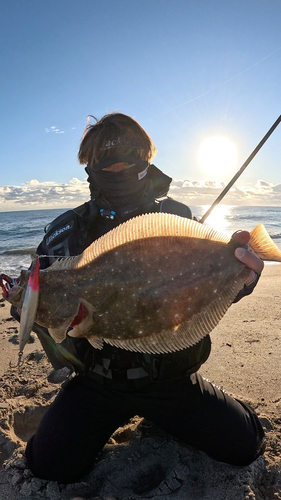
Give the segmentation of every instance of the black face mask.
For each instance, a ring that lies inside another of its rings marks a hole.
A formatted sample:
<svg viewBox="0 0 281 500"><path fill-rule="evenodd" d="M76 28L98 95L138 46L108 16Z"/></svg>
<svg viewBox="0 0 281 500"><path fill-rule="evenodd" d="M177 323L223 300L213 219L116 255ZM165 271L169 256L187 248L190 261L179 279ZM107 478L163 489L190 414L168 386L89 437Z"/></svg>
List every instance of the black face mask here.
<svg viewBox="0 0 281 500"><path fill-rule="evenodd" d="M153 198L153 187L151 182L147 176L148 167L144 168L140 166L135 165L127 169L119 172L114 172L101 170L97 172L92 172L91 179L100 192L98 199L98 201L105 202L106 206L117 212L132 208L136 208L146 204L149 198Z"/></svg>
<svg viewBox="0 0 281 500"><path fill-rule="evenodd" d="M167 193L172 179L164 174L153 165L150 165L145 161L136 158L134 161L135 165L125 170L118 172L105 171L99 168L106 168L102 163L95 168L86 167L85 169L89 176L90 187L92 196L95 198L100 208L109 208L116 212L118 220L125 220L136 215L143 213L151 209L155 199ZM112 163L119 161L125 161L125 159L116 157Z"/></svg>

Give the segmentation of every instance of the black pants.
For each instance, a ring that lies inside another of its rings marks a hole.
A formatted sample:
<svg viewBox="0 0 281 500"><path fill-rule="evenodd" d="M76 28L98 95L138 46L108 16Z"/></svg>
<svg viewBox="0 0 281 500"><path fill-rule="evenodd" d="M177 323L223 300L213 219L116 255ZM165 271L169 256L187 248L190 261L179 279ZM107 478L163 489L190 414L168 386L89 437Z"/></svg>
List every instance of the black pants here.
<svg viewBox="0 0 281 500"><path fill-rule="evenodd" d="M143 416L185 443L204 451L217 460L236 465L246 465L252 462L260 452L264 438L264 433L257 416L247 405L232 398L196 373L189 378L153 383L136 392L110 391L87 377L79 376L75 377L61 391L44 416L36 433L27 444L26 455L30 469L39 477L64 483L77 481L91 469L98 454L114 431L135 415Z"/></svg>

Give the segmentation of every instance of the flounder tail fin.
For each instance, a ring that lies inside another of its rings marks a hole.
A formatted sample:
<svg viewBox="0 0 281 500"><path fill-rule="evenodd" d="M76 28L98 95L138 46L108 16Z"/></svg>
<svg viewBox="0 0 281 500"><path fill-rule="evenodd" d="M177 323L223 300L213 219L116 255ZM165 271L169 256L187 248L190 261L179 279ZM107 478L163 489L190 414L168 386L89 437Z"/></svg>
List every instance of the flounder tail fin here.
<svg viewBox="0 0 281 500"><path fill-rule="evenodd" d="M281 252L280 250L273 241L266 230L263 224L260 224L254 228L250 233L251 237L249 243L250 247L257 256L263 260L281 262Z"/></svg>

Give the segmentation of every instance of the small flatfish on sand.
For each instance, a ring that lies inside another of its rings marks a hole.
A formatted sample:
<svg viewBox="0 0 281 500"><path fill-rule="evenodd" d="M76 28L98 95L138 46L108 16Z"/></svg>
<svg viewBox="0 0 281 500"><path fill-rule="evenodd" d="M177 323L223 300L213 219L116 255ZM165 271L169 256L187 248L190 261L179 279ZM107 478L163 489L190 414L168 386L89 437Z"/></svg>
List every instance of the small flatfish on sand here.
<svg viewBox="0 0 281 500"><path fill-rule="evenodd" d="M218 232L206 225L171 214L151 213L134 218L120 225L94 242L80 256L60 258L48 269L40 271L40 288L38 306L35 319L37 323L48 328L50 333L56 342L61 342L67 335L86 338L96 348L101 349L104 342L127 350L148 353L167 353L187 348L195 344L214 329L224 315L243 286L251 270L234 257L234 249L240 245L228 236ZM251 233L249 248L263 260L281 261L281 252L271 239L261 223ZM29 272L22 270L20 286L12 289L8 300L19 308L22 304Z"/></svg>

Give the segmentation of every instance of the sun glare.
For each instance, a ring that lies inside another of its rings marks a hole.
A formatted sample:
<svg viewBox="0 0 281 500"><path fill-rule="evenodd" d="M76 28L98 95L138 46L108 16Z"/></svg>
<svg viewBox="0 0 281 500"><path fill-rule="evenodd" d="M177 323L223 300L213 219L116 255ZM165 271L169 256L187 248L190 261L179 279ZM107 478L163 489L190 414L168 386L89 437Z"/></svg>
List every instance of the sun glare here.
<svg viewBox="0 0 281 500"><path fill-rule="evenodd" d="M198 156L199 165L203 172L209 176L212 175L212 179L219 180L218 178L221 174L231 172L237 165L237 151L234 143L228 138L221 135L217 135L205 139L200 146Z"/></svg>
<svg viewBox="0 0 281 500"><path fill-rule="evenodd" d="M228 233L229 231L228 227L229 229L230 222L229 218L231 214L232 208L232 206L218 205L217 205L206 220L205 223L218 231L223 231L221 232ZM203 213L205 213L209 207L210 206L207 206L203 208Z"/></svg>

